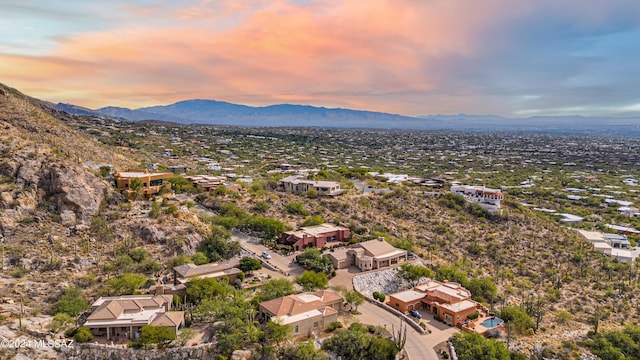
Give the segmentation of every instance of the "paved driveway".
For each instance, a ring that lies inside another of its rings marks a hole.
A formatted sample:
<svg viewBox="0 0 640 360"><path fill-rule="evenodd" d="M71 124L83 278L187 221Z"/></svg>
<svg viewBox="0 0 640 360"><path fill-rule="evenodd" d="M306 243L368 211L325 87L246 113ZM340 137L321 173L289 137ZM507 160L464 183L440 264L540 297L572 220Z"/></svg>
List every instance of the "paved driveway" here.
<svg viewBox="0 0 640 360"><path fill-rule="evenodd" d="M287 276L294 276L302 274L303 270L299 265L293 262L295 255L284 256L272 251L272 250L260 243L260 239L237 231L233 231L232 236L232 241L238 241L242 248L252 253L256 256L261 258L264 261L277 268ZM265 250L271 255L271 259L264 259L261 255Z"/></svg>

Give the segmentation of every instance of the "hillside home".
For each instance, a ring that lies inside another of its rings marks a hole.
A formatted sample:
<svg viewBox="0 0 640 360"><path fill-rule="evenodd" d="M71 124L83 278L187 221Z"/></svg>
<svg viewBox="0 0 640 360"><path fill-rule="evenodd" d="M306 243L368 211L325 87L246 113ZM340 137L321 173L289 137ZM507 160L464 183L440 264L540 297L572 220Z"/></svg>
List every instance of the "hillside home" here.
<svg viewBox="0 0 640 360"><path fill-rule="evenodd" d="M467 201L476 203L483 208L492 214L501 212L501 201L505 198L500 190L492 189L482 186L452 185L450 191L455 194L462 195Z"/></svg>
<svg viewBox="0 0 640 360"><path fill-rule="evenodd" d="M486 312L486 309L479 303L471 299L471 292L459 284L451 282L440 282L435 280L431 280L426 283L418 285L412 289L389 295L387 303L390 306L400 311L405 312L415 309L423 309L439 316L447 324L455 326L460 326L466 321L468 316L476 312Z"/></svg>
<svg viewBox="0 0 640 360"><path fill-rule="evenodd" d="M131 295L129 296L107 297L100 297L91 305L91 313L83 325L89 328L95 336L106 336L107 340L115 339L126 340L134 340L139 334L140 328L144 325L170 327L176 335L184 325L184 311L170 311L172 302L172 295Z"/></svg>
<svg viewBox="0 0 640 360"><path fill-rule="evenodd" d="M158 193L162 188L163 186L170 188L171 184L167 181L163 180L173 177L174 173L164 172L152 172L146 169L126 169L128 170L113 172L114 183L115 187L121 191L126 196L130 199L132 199L136 191L131 189L131 182L135 179L139 179L142 183L141 193L147 198L149 198L154 194Z"/></svg>
<svg viewBox="0 0 640 360"><path fill-rule="evenodd" d="M240 266L238 258L232 258L232 259L215 263L211 263L202 265L196 265L191 263L173 267L174 280L174 284L184 284L194 278L214 278L219 280L224 277L229 278L229 283L233 283L242 271L236 267Z"/></svg>
<svg viewBox="0 0 640 360"><path fill-rule="evenodd" d="M320 225L304 227L294 231L288 231L283 233L280 238L280 242L287 245L292 245L294 250L303 250L304 248L311 247L321 248L330 244L346 241L350 236L350 230L344 226L340 226L326 223Z"/></svg>
<svg viewBox="0 0 640 360"><path fill-rule="evenodd" d="M226 176L220 176L198 175L193 176L185 176L185 179L191 181L196 188L199 187L204 189L208 191L213 191L219 186L224 185L227 180Z"/></svg>
<svg viewBox="0 0 640 360"><path fill-rule="evenodd" d="M329 253L328 257L332 261L334 268L339 269L345 268L354 265L362 271L372 270L387 267L405 262L407 259L408 254L406 250L395 248L384 240L381 236L380 238L355 244L345 248Z"/></svg>
<svg viewBox="0 0 640 360"><path fill-rule="evenodd" d="M334 196L342 194L344 192L340 187L340 183L335 181L319 181L302 179L297 175L286 177L278 182L280 189L286 192L301 194L305 194L311 190L317 191L318 195L325 196Z"/></svg>
<svg viewBox="0 0 640 360"><path fill-rule="evenodd" d="M186 173L189 169L187 166L183 165L176 165L172 166L167 166L167 170L177 174Z"/></svg>
<svg viewBox="0 0 640 360"><path fill-rule="evenodd" d="M581 230L575 230L580 236L592 244L593 244L594 249L611 258L619 262L632 264L640 254L639 250L631 248L630 243L624 235L604 233L593 231Z"/></svg>
<svg viewBox="0 0 640 360"><path fill-rule="evenodd" d="M328 324L337 321L338 314L342 307L344 300L339 294L331 290L320 290L322 291L304 293L282 297L260 303L258 318L262 321L273 321L283 325L290 325L292 331L294 335L309 335L314 331L320 331L325 329Z"/></svg>

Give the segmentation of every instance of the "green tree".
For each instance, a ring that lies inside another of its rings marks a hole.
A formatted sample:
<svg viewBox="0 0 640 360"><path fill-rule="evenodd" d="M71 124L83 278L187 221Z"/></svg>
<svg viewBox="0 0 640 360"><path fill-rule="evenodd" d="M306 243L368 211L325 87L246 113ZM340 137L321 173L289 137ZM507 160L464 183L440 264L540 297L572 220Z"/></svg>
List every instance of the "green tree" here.
<svg viewBox="0 0 640 360"><path fill-rule="evenodd" d="M262 232L267 240L277 238L287 229L284 223L276 219L269 218L258 216L253 216L246 222L246 226L250 229L254 231Z"/></svg>
<svg viewBox="0 0 640 360"><path fill-rule="evenodd" d="M360 305L364 302L365 298L363 295L358 292L354 290L352 291L345 291L343 295L344 295L344 299L357 313L357 309L359 305Z"/></svg>
<svg viewBox="0 0 640 360"><path fill-rule="evenodd" d="M73 336L74 340L78 342L79 343L85 343L93 339L93 335L90 330L89 328L83 326L76 329Z"/></svg>
<svg viewBox="0 0 640 360"><path fill-rule="evenodd" d="M130 295L135 293L139 289L146 283L148 279L144 276L139 274L129 273L125 273L107 280L107 284L111 290L115 293L119 295Z"/></svg>
<svg viewBox="0 0 640 360"><path fill-rule="evenodd" d="M72 317L74 317L78 315L84 311L89 309L89 304L84 298L81 290L75 287L67 287L63 294L54 306L53 310L54 314L64 313Z"/></svg>
<svg viewBox="0 0 640 360"><path fill-rule="evenodd" d="M184 254L182 254L170 259L167 263L167 267L170 269L177 266L183 265L189 263L193 263L193 260L188 256Z"/></svg>
<svg viewBox="0 0 640 360"><path fill-rule="evenodd" d="M232 290L228 285L222 284L217 280L213 278L196 278L189 280L186 284L186 293L192 303L199 303L205 299L212 299L217 296L228 293Z"/></svg>
<svg viewBox="0 0 640 360"><path fill-rule="evenodd" d="M128 255L131 259L137 263L139 263L145 260L147 256L147 251L143 248L138 248L131 250Z"/></svg>
<svg viewBox="0 0 640 360"><path fill-rule="evenodd" d="M312 271L304 271L302 275L296 277L296 282L302 286L305 291L311 291L317 289L324 289L327 287L328 281L326 274Z"/></svg>
<svg viewBox="0 0 640 360"><path fill-rule="evenodd" d="M455 334L451 339L455 349L459 360L509 360L510 356L509 352L504 344L494 339L488 339L474 332L461 332Z"/></svg>
<svg viewBox="0 0 640 360"><path fill-rule="evenodd" d="M65 328L65 326L69 325L74 323L74 318L63 312L60 312L55 315L49 325L49 329L53 332L55 333Z"/></svg>
<svg viewBox="0 0 640 360"><path fill-rule="evenodd" d="M407 263L401 265L398 271L398 276L408 281L414 286L421 277L431 278L433 275L431 270L421 265L415 265Z"/></svg>
<svg viewBox="0 0 640 360"><path fill-rule="evenodd" d="M152 201L151 208L149 213L149 217L154 219L159 217L161 212L161 208L157 201L155 199Z"/></svg>
<svg viewBox="0 0 640 360"><path fill-rule="evenodd" d="M213 228L213 233L200 243L198 250L205 254L209 260L214 262L223 259L229 259L239 254L241 249L238 242L227 240L230 238L230 234L224 229L217 226Z"/></svg>
<svg viewBox="0 0 640 360"><path fill-rule="evenodd" d="M316 248L306 248L301 254L297 255L295 259L297 263L301 265L304 269L324 273L328 275L333 273L334 269L333 263L331 261L328 256L322 254L320 250Z"/></svg>
<svg viewBox="0 0 640 360"><path fill-rule="evenodd" d="M178 194L182 192L188 192L193 193L197 191L192 182L180 176L175 176L168 179L166 180L171 183L172 187L176 194Z"/></svg>
<svg viewBox="0 0 640 360"><path fill-rule="evenodd" d="M507 323L513 323L519 331L524 331L528 329L532 329L534 327L534 323L531 317L522 308L514 306L507 306L502 309L499 315L499 317Z"/></svg>
<svg viewBox="0 0 640 360"><path fill-rule="evenodd" d="M330 358L329 354L321 350L315 348L314 344L312 340L307 340L299 343L297 347L295 352L291 358L297 360L329 360Z"/></svg>
<svg viewBox="0 0 640 360"><path fill-rule="evenodd" d="M493 281L490 277L483 277L481 278L472 278L469 282L468 289L472 294L477 301L481 301L490 302L494 299L497 294L497 287Z"/></svg>
<svg viewBox="0 0 640 360"><path fill-rule="evenodd" d="M260 289L259 293L256 297L256 302L261 302L270 300L288 295L295 293L293 285L289 280L285 279L272 279L264 284Z"/></svg>
<svg viewBox="0 0 640 360"><path fill-rule="evenodd" d="M246 257L244 257L240 259L238 268L244 272L245 273L250 273L253 271L258 270L262 268L262 264L261 261L252 257L244 256Z"/></svg>
<svg viewBox="0 0 640 360"><path fill-rule="evenodd" d="M286 204L285 208L287 212L288 213L294 215L300 215L305 216L309 215L309 211L305 208L303 203L301 202L295 201L287 204Z"/></svg>
<svg viewBox="0 0 640 360"><path fill-rule="evenodd" d="M206 255L202 252L196 252L191 258L191 259L195 265L201 265L209 263L209 260Z"/></svg>
<svg viewBox="0 0 640 360"><path fill-rule="evenodd" d="M146 346L150 344L154 345L158 345L162 344L166 341L171 341L176 339L176 334L174 328L169 326L157 326L145 325L140 328L140 335L138 341Z"/></svg>
<svg viewBox="0 0 640 360"><path fill-rule="evenodd" d="M468 281L467 274L463 271L452 266L448 266L444 265L439 267L436 272L436 279L440 281L449 281L457 283L464 287L468 287Z"/></svg>
<svg viewBox="0 0 640 360"><path fill-rule="evenodd" d="M326 222L325 219L318 215L312 215L314 216L309 216L305 218L301 225L302 227L313 226L322 224Z"/></svg>
<svg viewBox="0 0 640 360"><path fill-rule="evenodd" d="M131 180L129 184L130 189L133 191L133 199L136 200L140 197L142 190L144 185L141 179L137 178L131 179Z"/></svg>
<svg viewBox="0 0 640 360"><path fill-rule="evenodd" d="M287 324L280 324L276 322L272 321L268 321L265 326L266 330L265 333L268 339L274 342L278 345L287 338L291 331L291 326Z"/></svg>

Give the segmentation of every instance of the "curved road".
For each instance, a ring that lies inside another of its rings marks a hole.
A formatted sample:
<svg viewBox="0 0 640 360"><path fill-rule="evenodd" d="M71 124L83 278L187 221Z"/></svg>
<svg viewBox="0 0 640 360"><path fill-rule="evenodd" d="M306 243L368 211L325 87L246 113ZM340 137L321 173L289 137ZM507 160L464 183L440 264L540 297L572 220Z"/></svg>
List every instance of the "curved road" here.
<svg viewBox="0 0 640 360"><path fill-rule="evenodd" d="M450 327L438 322L435 322L432 317L423 313L423 321L427 323L427 328L432 330L432 334L419 334L412 326L407 326L407 340L405 346L405 350L410 360L437 360L439 359L433 347L446 340L458 331L455 327ZM393 324L397 335L400 324L400 320L397 316L377 306L365 301L362 305L358 306L358 311L362 314L355 316L364 324L381 325L391 332Z"/></svg>

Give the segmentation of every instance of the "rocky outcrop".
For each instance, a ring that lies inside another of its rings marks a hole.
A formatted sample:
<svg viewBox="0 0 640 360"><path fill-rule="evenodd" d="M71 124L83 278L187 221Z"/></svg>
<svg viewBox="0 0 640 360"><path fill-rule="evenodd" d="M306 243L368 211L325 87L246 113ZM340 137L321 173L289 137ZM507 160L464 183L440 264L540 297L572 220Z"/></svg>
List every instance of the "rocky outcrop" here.
<svg viewBox="0 0 640 360"><path fill-rule="evenodd" d="M206 344L194 347L181 347L164 349L144 350L138 350L93 344L74 344L74 347L60 348L65 359L87 359L91 360L108 359L150 360L159 360L172 359L176 360L199 359L212 359L215 355L215 344Z"/></svg>
<svg viewBox="0 0 640 360"><path fill-rule="evenodd" d="M165 233L161 230L154 226L148 225L150 226L143 226L140 231L140 237L146 242L150 243L154 243L163 242L165 237Z"/></svg>
<svg viewBox="0 0 640 360"><path fill-rule="evenodd" d="M190 256L194 255L197 251L199 244L202 242L203 238L199 233L194 233L188 234L184 237L184 245L182 245L180 249L183 254Z"/></svg>
<svg viewBox="0 0 640 360"><path fill-rule="evenodd" d="M75 167L60 165L53 165L44 172L41 181L42 188L51 196L55 197L56 208L61 211L69 210L74 212L78 220L84 222L89 222L92 217L98 212L101 201L108 193L113 191L110 185L92 173Z"/></svg>
<svg viewBox="0 0 640 360"><path fill-rule="evenodd" d="M27 160L18 166L10 165L15 161L7 161L0 171L0 175L15 179L16 189L11 192L3 192L0 202L5 209L11 207L17 211L22 218L34 213L40 203L47 202L49 211L63 213L62 221L69 227L77 221L89 223L92 217L98 212L100 204L105 196L114 193L111 185L98 177L90 171L78 166L59 164L48 164L43 160ZM8 226L12 226L9 221Z"/></svg>

